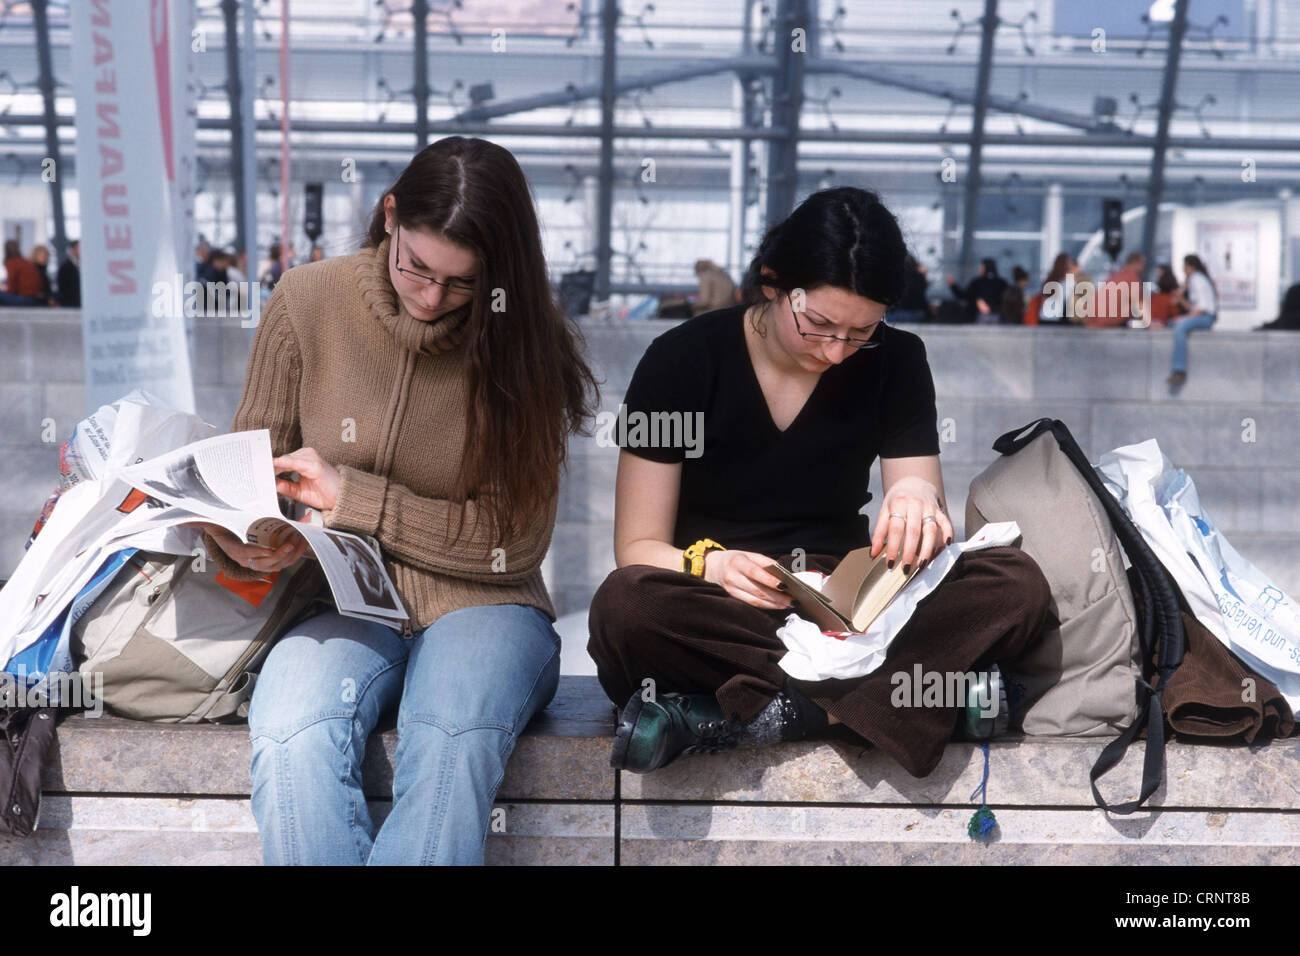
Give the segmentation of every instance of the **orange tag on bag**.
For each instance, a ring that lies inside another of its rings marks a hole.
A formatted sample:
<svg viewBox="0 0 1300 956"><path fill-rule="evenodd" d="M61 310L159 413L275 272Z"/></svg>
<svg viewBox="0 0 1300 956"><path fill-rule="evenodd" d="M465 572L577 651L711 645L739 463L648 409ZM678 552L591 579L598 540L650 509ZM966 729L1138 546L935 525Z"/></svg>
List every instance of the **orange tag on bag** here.
<svg viewBox="0 0 1300 956"><path fill-rule="evenodd" d="M254 580L239 580L231 578L220 572L216 575L216 582L244 599L257 608L273 588L280 572L276 571L264 577Z"/></svg>

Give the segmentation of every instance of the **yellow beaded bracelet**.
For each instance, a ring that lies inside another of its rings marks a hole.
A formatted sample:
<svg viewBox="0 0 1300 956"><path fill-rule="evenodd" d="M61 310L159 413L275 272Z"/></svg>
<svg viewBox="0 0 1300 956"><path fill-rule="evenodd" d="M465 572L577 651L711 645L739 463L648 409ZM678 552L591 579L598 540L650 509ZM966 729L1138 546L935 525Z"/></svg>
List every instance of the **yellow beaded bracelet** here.
<svg viewBox="0 0 1300 956"><path fill-rule="evenodd" d="M705 568L705 557L710 551L719 550L726 550L726 548L711 539L705 538L699 540L684 550L683 555L683 570L697 577L703 577Z"/></svg>

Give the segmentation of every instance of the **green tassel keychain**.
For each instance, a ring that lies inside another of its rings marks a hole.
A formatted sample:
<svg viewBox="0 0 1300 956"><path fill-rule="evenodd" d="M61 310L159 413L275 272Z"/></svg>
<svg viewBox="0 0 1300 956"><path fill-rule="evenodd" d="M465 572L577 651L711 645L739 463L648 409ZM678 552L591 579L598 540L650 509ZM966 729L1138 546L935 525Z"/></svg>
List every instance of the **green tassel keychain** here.
<svg viewBox="0 0 1300 956"><path fill-rule="evenodd" d="M973 815L968 824L967 830L970 837L985 843L991 842L998 824L993 812L986 804L986 794L989 771L990 756L988 743L984 742L982 746L984 761L983 777L981 783L972 793L969 799L973 801L978 797L981 803L980 807Z"/></svg>

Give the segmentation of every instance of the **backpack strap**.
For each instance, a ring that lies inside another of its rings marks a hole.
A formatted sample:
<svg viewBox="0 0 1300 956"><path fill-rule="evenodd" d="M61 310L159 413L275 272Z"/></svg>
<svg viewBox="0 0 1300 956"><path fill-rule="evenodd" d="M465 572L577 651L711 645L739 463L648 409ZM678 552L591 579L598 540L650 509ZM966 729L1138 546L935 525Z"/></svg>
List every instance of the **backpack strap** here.
<svg viewBox="0 0 1300 956"><path fill-rule="evenodd" d="M994 444L994 450L1004 455L1014 454L1045 432L1050 432L1067 458L1072 462L1101 504L1135 573L1129 578L1136 588L1139 636L1144 677L1154 671L1159 675L1158 688L1144 679L1138 683L1145 698L1132 724L1104 748L1088 775L1097 806L1121 814L1133 813L1156 791L1164 775L1165 732L1162 693L1185 654L1185 636L1175 584L1118 501L1109 493L1068 429L1061 421L1042 417L1023 428L1001 435ZM1144 729L1148 732L1141 790L1136 800L1110 807L1102 797L1096 784L1100 777L1120 763L1126 751Z"/></svg>

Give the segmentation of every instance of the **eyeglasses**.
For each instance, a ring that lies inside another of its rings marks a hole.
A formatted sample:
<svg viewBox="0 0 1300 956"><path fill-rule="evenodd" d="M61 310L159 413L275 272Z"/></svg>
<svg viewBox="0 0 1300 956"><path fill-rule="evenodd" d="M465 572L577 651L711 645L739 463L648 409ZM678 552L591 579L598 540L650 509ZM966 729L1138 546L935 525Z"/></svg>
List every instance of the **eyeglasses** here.
<svg viewBox="0 0 1300 956"><path fill-rule="evenodd" d="M876 340L877 330L884 324L883 320L876 323L872 330L872 334L866 337L858 336L841 337L827 333L802 331L799 321L799 313L794 309L792 300L787 292L787 298L790 302L792 314L794 315L797 331L805 340L828 341L842 341L857 349L871 349L879 347L881 343Z"/></svg>
<svg viewBox="0 0 1300 956"><path fill-rule="evenodd" d="M400 264L400 223L396 228L396 233L394 241L396 246L395 259L395 267L398 272L412 281L426 285L432 284L444 287L449 293L456 294L469 295L474 292L475 286L471 283L467 283L457 280L451 280L443 282L431 276L404 268Z"/></svg>

